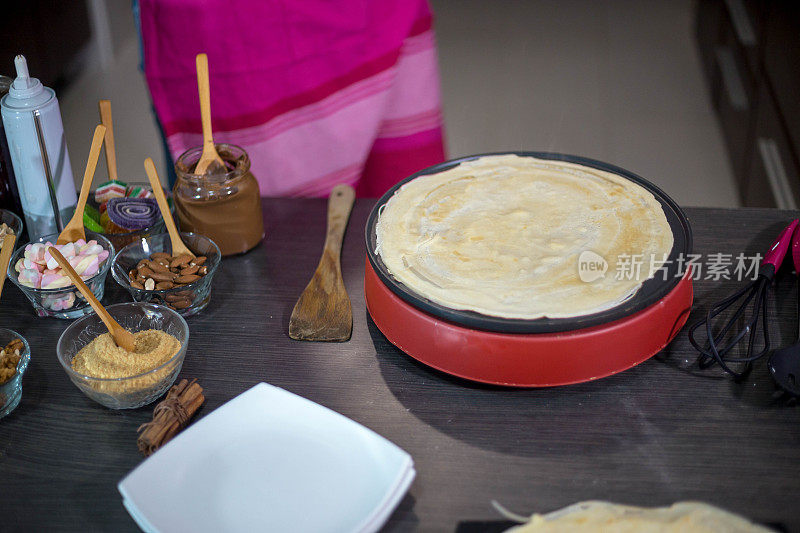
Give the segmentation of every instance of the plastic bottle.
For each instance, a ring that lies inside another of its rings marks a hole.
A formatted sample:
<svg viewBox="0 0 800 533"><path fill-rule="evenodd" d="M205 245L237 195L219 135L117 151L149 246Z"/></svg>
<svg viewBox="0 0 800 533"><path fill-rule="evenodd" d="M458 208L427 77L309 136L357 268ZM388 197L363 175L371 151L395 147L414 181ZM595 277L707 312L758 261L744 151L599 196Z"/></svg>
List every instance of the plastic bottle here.
<svg viewBox="0 0 800 533"><path fill-rule="evenodd" d="M53 208L53 199L57 204L61 223L65 224L71 218L77 199L58 101L53 90L43 86L38 79L29 77L25 56L18 55L15 59L15 64L17 76L6 95L0 101L0 111L11 153L12 163L30 240L60 231ZM35 122L34 114L38 114L53 186L51 191L46 176L40 141Z"/></svg>

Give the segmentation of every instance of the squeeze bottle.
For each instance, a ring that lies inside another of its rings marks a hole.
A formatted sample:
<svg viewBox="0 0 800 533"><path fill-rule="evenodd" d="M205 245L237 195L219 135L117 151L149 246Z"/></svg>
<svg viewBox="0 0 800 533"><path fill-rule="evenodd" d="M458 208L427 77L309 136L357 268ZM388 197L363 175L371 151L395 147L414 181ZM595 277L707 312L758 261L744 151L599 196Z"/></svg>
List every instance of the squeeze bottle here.
<svg viewBox="0 0 800 533"><path fill-rule="evenodd" d="M44 86L37 78L30 78L25 57L19 54L15 59L16 77L7 93L0 101L0 111L11 155L12 163L29 237L33 241L42 236L59 232L72 216L77 199L58 101L53 90ZM37 117L40 127L36 125Z"/></svg>

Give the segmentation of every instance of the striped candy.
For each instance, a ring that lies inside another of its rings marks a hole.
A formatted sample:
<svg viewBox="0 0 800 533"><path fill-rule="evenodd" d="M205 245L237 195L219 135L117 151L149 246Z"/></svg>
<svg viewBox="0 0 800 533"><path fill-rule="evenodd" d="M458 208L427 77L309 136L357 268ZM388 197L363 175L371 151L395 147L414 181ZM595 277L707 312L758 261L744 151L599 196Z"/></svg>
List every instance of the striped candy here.
<svg viewBox="0 0 800 533"><path fill-rule="evenodd" d="M126 196L127 185L120 181L111 181L104 183L97 188L95 192L95 200L98 204L102 204L113 198L122 198Z"/></svg>
<svg viewBox="0 0 800 533"><path fill-rule="evenodd" d="M156 223L160 215L156 200L148 198L113 198L107 202L106 212L110 220L115 224L120 227L131 231L143 229L151 226Z"/></svg>

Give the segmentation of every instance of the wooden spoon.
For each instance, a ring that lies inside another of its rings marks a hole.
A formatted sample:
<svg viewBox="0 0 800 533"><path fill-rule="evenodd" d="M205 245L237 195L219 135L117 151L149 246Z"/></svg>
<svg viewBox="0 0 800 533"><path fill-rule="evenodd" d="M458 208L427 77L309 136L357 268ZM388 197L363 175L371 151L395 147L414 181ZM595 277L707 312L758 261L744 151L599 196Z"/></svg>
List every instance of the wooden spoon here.
<svg viewBox="0 0 800 533"><path fill-rule="evenodd" d="M197 175L223 173L227 172L224 162L217 152L213 141L211 120L210 103L210 91L208 61L206 53L201 53L196 56L196 65L203 134L203 147L201 155L193 173Z"/></svg>
<svg viewBox="0 0 800 533"><path fill-rule="evenodd" d="M84 210L95 172L104 138L106 129L103 125L98 125L95 130L85 171L78 201L75 210L74 214L70 221L59 235L57 240L57 244L65 244L81 239L85 239L85 234L83 218Z"/></svg>
<svg viewBox="0 0 800 533"><path fill-rule="evenodd" d="M173 219L156 170L152 159L148 157L144 162L144 167L155 196L170 237L173 256L187 254L194 258L195 256L183 242L176 227Z"/></svg>
<svg viewBox="0 0 800 533"><path fill-rule="evenodd" d="M99 100L98 105L102 125L106 127L105 144L105 153L109 180L115 181L118 180L113 129L113 124L111 108L111 104L109 100Z"/></svg>
<svg viewBox="0 0 800 533"><path fill-rule="evenodd" d="M115 343L120 347L130 352L134 351L135 343L133 334L126 330L114 319L97 299L93 293L60 252L54 247L48 247L48 251L66 273L106 326L114 339Z"/></svg>
<svg viewBox="0 0 800 533"><path fill-rule="evenodd" d="M301 295L293 310L289 324L289 336L296 340L323 341L347 341L352 335L352 313L351 304L342 280L340 257L343 238L355 196L354 188L341 183L332 189L328 204L327 232L322 256L312 278Z"/></svg>
<svg viewBox="0 0 800 533"><path fill-rule="evenodd" d="M8 266L14 250L14 246L16 239L16 235L12 234L8 234L4 238L2 246L2 251L0 251L0 295L2 294L2 290L6 279Z"/></svg>

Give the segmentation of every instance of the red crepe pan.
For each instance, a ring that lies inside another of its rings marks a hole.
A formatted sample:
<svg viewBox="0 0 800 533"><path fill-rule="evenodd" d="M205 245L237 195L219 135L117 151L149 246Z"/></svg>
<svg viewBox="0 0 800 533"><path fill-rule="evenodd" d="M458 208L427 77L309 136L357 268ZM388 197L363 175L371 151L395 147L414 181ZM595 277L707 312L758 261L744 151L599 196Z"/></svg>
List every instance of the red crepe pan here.
<svg viewBox="0 0 800 533"><path fill-rule="evenodd" d="M535 387L562 385L593 380L623 371L649 358L665 347L685 324L693 299L692 281L690 275L682 275L681 268L692 247L692 235L688 220L675 202L653 184L626 170L594 160L561 154L530 152L509 152L517 155L579 164L614 173L649 190L661 204L674 236L674 244L665 267L665 271L646 281L633 296L615 307L598 313L571 318L509 319L449 308L428 300L393 277L375 252L376 237L375 227L382 208L400 186L420 176L444 171L462 162L493 154L481 154L452 160L417 172L388 191L373 208L366 225L367 258L365 272L365 296L368 311L376 325L389 341L414 359L444 372L474 381L508 386Z"/></svg>

